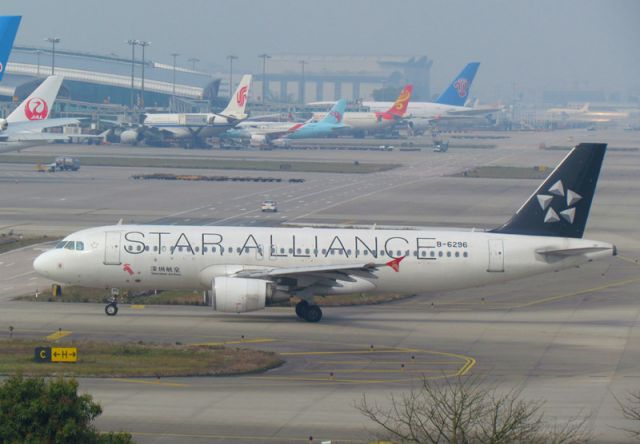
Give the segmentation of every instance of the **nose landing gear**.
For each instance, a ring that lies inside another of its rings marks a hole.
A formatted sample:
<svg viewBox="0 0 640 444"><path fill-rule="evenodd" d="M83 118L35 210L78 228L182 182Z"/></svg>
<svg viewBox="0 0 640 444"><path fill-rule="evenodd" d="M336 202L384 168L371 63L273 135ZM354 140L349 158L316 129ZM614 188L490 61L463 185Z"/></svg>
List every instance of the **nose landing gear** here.
<svg viewBox="0 0 640 444"><path fill-rule="evenodd" d="M112 296L109 303L105 306L105 313L109 316L115 316L118 312L117 298L116 296Z"/></svg>

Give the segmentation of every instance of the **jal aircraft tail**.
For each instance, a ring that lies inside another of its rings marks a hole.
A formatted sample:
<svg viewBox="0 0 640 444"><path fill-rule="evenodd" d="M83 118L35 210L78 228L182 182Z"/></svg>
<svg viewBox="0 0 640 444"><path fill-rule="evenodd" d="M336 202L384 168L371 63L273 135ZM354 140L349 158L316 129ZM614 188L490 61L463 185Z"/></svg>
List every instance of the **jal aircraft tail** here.
<svg viewBox="0 0 640 444"><path fill-rule="evenodd" d="M471 62L465 66L458 76L456 76L447 89L437 98L436 103L448 105L463 106L467 100L470 88L480 64L479 62Z"/></svg>
<svg viewBox="0 0 640 444"><path fill-rule="evenodd" d="M48 77L15 109L7 118L7 122L10 123L45 120L49 117L63 80L63 76L57 76L53 75Z"/></svg>
<svg viewBox="0 0 640 444"><path fill-rule="evenodd" d="M346 108L346 99L341 99L336 102L328 113L324 117L321 121L322 122L334 125L342 124L345 110Z"/></svg>
<svg viewBox="0 0 640 444"><path fill-rule="evenodd" d="M607 145L603 143L582 143L575 147L551 173L538 189L532 194L526 202L506 224L491 231L495 233L582 238Z"/></svg>
<svg viewBox="0 0 640 444"><path fill-rule="evenodd" d="M386 113L402 118L406 112L411 96L413 88L412 84L408 84L402 90L394 103Z"/></svg>
<svg viewBox="0 0 640 444"><path fill-rule="evenodd" d="M21 16L0 16L0 80L2 79L8 60L19 25L21 20Z"/></svg>
<svg viewBox="0 0 640 444"><path fill-rule="evenodd" d="M245 119L247 115L245 111L252 79L252 75L244 75L241 80L234 94L231 98L228 105L221 113L221 115L238 119Z"/></svg>

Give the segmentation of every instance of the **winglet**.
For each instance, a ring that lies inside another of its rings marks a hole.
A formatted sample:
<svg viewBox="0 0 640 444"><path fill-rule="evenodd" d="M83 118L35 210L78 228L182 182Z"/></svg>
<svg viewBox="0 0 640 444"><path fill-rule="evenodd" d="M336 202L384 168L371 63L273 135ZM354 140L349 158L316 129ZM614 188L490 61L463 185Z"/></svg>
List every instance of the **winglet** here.
<svg viewBox="0 0 640 444"><path fill-rule="evenodd" d="M386 265L392 268L395 272L399 272L400 267L400 263L405 257L406 256L402 256L394 259L393 260L386 263Z"/></svg>

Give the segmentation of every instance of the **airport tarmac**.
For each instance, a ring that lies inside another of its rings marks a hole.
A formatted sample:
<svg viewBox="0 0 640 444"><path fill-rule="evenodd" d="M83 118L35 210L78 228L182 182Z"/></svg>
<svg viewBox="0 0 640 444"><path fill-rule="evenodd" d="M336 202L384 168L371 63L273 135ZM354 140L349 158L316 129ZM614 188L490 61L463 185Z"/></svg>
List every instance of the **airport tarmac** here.
<svg viewBox="0 0 640 444"><path fill-rule="evenodd" d="M429 292L397 303L363 307L327 308L322 322L314 325L296 320L290 308L273 308L243 315L220 315L202 307L147 307L141 310L125 305L115 318L106 317L101 305L12 302L11 297L48 285L30 271L30 264L42 245L0 255L0 329L14 326L14 336L44 337L60 329L71 332L58 341L78 339L197 343L218 343L278 351L287 361L284 366L264 374L229 378L83 379L80 385L102 403L105 411L97 423L102 430L130 430L138 442L308 442L309 438L339 442L368 442L367 421L354 407L363 394L384 404L390 395L406 390L423 375L430 378L460 375L483 375L506 388L518 387L527 399L545 399L545 413L561 421L580 414L591 414L588 423L598 442L620 442L628 439L621 428L626 426L615 400L637 389L640 376L639 307L637 299L639 285L640 229L640 151L612 151L608 152L585 237L616 243L621 255L575 269L482 288L434 294ZM307 223L434 225L487 228L503 223L538 186L535 180L457 178L446 176L479 165L555 166L567 152L538 150L538 144L563 145L595 140L608 140L611 147L640 147L640 137L633 131L576 131L546 133L507 133L511 138L495 140L496 149L451 149L448 153L416 152L291 151L255 152L192 152L188 155L281 158L401 163L403 167L386 172L360 175L293 173L254 174L306 178L305 184L278 184L133 181L131 174L158 171L138 168L83 167L78 173L36 173L31 166L1 164L0 229L20 232L61 234L89 226L125 221L189 224L277 225L284 222ZM71 153L116 149L119 155L153 155L154 150L64 146ZM280 213L261 214L258 206L267 197L278 201ZM45 146L24 152L44 152L58 146ZM254 175L253 171L225 172L225 174Z"/></svg>

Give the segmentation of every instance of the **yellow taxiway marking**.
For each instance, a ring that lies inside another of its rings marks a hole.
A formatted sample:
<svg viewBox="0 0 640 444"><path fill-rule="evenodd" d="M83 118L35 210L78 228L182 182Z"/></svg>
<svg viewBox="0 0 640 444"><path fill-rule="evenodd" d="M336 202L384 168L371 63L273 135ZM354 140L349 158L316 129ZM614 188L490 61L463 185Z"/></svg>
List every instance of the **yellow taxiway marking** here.
<svg viewBox="0 0 640 444"><path fill-rule="evenodd" d="M66 336L70 335L73 331L59 330L47 336L46 337L45 339L49 341L54 341Z"/></svg>
<svg viewBox="0 0 640 444"><path fill-rule="evenodd" d="M351 368L342 370L336 369L304 370L296 375L275 375L255 376L254 379L261 379L314 382L333 383L372 384L389 383L403 383L412 379L416 373L436 372L438 370L416 370L415 367L408 368L411 360L407 359L399 360L394 362L399 368L395 370L385 369L370 369L360 370ZM446 371L442 369L438 371L439 375L424 376L428 379L437 379L455 376L464 376L475 366L477 361L471 357L455 353L409 348L386 348L374 349L360 349L352 350L293 352L284 352L279 354L283 356L322 356L345 355L368 355L398 353L429 354L458 360L458 368L453 368ZM341 374L369 374L371 373L385 374L384 373L398 374L406 373L408 378L396 379L366 379L340 378L335 376ZM379 363L372 359L366 363L371 366L376 367ZM325 377L314 376L304 377L305 373L318 375L325 373ZM439 361L450 365L452 361ZM336 360L337 364L348 362ZM361 363L361 360L351 362ZM393 361L383 361L388 364ZM405 365L404 369L399 366Z"/></svg>
<svg viewBox="0 0 640 444"><path fill-rule="evenodd" d="M622 260L633 264L636 265L640 266L640 264L637 259L632 258L620 255L617 256L617 257Z"/></svg>
<svg viewBox="0 0 640 444"><path fill-rule="evenodd" d="M640 282L640 278L629 279L616 281L610 283L595 287L580 290L573 292L558 295L544 298L521 304L515 304L513 308L524 308L544 303L558 300L570 297L591 293L604 290L609 288L613 288L637 282Z"/></svg>
<svg viewBox="0 0 640 444"><path fill-rule="evenodd" d="M616 281L613 281L603 285L579 290L575 291L533 300L528 302L519 303L515 302L494 302L464 301L443 302L435 303L434 307L439 309L456 310L463 310L467 307L477 307L482 306L491 309L506 309L510 310L517 309L526 308L537 305L572 297L604 290L607 289L622 286L633 283L640 282L640 278L633 278ZM420 305L430 305L430 303L417 303Z"/></svg>
<svg viewBox="0 0 640 444"><path fill-rule="evenodd" d="M182 434L178 433L148 432L141 432L131 431L130 433L135 436L163 437L172 438L200 438L206 440L226 441L239 440L251 442L290 442L303 443L308 442L308 437L290 437L268 436L236 435L197 434L187 433ZM365 443L372 442L368 440L364 440L348 438L332 438L336 442Z"/></svg>
<svg viewBox="0 0 640 444"><path fill-rule="evenodd" d="M144 309L145 307L145 305L141 304L135 304L131 305L131 308L134 309Z"/></svg>
<svg viewBox="0 0 640 444"><path fill-rule="evenodd" d="M256 338L254 339L236 340L230 341L214 342L210 342L192 343L188 345L195 346L213 346L228 345L251 344L266 343L275 342L277 339L261 338Z"/></svg>
<svg viewBox="0 0 640 444"><path fill-rule="evenodd" d="M165 382L159 380L145 379L140 379L118 378L112 378L112 380L117 381L129 383L145 384L150 385L156 385L170 387L189 387L189 384Z"/></svg>

